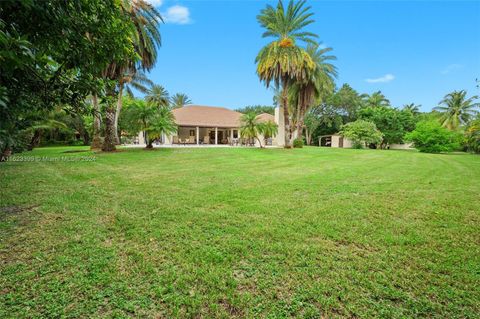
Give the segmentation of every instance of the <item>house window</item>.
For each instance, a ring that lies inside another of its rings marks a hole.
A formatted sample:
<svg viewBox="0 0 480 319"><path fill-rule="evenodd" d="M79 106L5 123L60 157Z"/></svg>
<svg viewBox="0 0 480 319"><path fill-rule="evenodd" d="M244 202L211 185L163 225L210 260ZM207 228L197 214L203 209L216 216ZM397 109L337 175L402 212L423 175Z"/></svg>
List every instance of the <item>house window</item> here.
<svg viewBox="0 0 480 319"><path fill-rule="evenodd" d="M189 136L190 135L191 136L195 136L195 130L190 130Z"/></svg>
<svg viewBox="0 0 480 319"><path fill-rule="evenodd" d="M233 130L233 138L238 138L238 130Z"/></svg>

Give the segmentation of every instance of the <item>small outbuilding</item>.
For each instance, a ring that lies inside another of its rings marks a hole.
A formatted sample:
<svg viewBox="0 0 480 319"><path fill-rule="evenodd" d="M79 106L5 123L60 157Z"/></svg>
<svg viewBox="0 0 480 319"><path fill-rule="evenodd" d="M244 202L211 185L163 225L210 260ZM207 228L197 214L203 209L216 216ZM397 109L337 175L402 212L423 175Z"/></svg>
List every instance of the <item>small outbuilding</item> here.
<svg viewBox="0 0 480 319"><path fill-rule="evenodd" d="M348 139L345 138L339 134L331 134L329 135L324 135L319 137L319 146L337 148L351 148L352 146L352 142Z"/></svg>

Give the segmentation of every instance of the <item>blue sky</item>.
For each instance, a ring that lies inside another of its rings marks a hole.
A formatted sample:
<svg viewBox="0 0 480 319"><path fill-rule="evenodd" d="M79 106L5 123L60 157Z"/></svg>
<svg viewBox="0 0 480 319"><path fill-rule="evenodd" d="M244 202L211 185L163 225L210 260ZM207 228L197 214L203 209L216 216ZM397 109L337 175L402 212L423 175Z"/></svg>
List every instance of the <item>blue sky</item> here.
<svg viewBox="0 0 480 319"><path fill-rule="evenodd" d="M422 105L422 110L427 111L438 104L444 95L454 90L466 89L471 96L480 92L475 86L475 78L480 78L480 1L307 1L312 8L316 22L309 27L309 31L317 33L325 44L333 48L339 73L337 86L347 83L361 93L371 93L380 89L395 106L413 102ZM165 17L166 23L161 26L162 42L156 67L150 74L152 80L166 87L171 94L178 92L186 93L195 104L218 106L234 108L257 104L272 105L272 94L256 77L254 59L259 50L272 39L261 38L262 31L256 20L256 16L267 3L275 5L277 1L202 1L150 0Z"/></svg>

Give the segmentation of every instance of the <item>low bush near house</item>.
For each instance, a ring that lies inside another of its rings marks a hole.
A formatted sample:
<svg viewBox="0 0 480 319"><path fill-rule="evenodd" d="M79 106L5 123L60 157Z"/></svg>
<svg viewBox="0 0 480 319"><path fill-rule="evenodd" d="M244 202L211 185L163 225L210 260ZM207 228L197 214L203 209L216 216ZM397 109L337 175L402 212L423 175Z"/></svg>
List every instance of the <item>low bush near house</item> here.
<svg viewBox="0 0 480 319"><path fill-rule="evenodd" d="M293 143L293 147L296 148L303 148L304 144L303 139L297 138L299 139L295 139Z"/></svg>

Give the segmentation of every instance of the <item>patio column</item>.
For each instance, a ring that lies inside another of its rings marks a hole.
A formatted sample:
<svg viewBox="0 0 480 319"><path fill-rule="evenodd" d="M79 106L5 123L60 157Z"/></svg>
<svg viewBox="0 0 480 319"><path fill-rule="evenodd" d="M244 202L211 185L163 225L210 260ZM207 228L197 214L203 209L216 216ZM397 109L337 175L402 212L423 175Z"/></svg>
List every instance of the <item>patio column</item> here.
<svg viewBox="0 0 480 319"><path fill-rule="evenodd" d="M199 145L199 128L197 125L196 130L196 144Z"/></svg>
<svg viewBox="0 0 480 319"><path fill-rule="evenodd" d="M217 146L218 142L218 129L219 128L215 127L215 143Z"/></svg>

